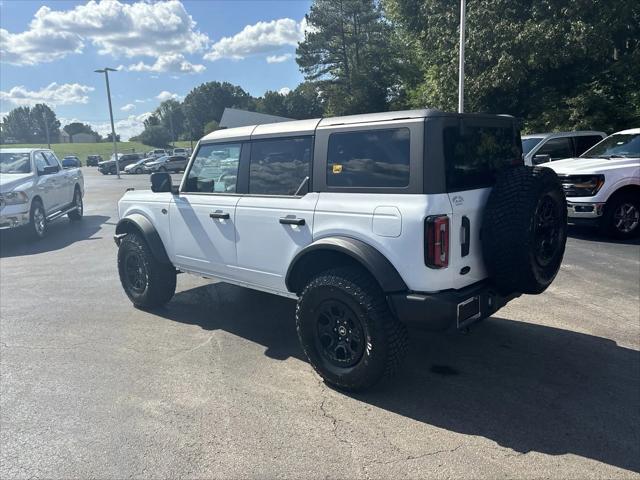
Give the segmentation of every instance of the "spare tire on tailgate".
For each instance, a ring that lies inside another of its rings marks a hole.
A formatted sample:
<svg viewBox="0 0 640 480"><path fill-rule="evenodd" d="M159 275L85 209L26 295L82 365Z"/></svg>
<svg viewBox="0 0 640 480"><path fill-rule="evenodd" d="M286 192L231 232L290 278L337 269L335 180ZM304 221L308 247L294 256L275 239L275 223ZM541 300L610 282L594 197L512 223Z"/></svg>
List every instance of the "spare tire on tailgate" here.
<svg viewBox="0 0 640 480"><path fill-rule="evenodd" d="M567 232L567 212L565 196L561 185L555 172L549 168L519 166L505 170L499 174L495 185L489 197L484 213L482 229L482 245L485 264L491 278L503 293L519 292L530 294L542 293L552 282L560 268L565 248Z"/></svg>

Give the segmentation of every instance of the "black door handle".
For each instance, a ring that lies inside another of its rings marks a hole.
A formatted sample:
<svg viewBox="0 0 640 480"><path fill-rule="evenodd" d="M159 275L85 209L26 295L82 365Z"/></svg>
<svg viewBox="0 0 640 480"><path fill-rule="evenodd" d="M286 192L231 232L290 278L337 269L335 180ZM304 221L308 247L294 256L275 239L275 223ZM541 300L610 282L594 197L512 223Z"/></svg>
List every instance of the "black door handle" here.
<svg viewBox="0 0 640 480"><path fill-rule="evenodd" d="M230 218L230 214L229 213L221 212L214 212L209 214L210 218L215 219L228 219Z"/></svg>
<svg viewBox="0 0 640 480"><path fill-rule="evenodd" d="M466 216L462 216L462 223L461 227L462 229L461 256L464 257L468 255L470 250L470 219Z"/></svg>
<svg viewBox="0 0 640 480"><path fill-rule="evenodd" d="M300 226L305 225L305 221L303 218L287 217L282 217L279 219L279 223L284 224L292 225L296 225Z"/></svg>

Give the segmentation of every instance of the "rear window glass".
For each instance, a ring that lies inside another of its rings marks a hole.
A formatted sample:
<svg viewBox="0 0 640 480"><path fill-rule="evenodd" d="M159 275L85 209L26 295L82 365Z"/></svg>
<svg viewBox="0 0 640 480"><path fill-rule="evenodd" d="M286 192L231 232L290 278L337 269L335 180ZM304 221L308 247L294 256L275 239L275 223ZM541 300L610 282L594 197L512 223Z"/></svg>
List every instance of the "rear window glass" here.
<svg viewBox="0 0 640 480"><path fill-rule="evenodd" d="M329 136L328 147L328 154L327 185L331 187L408 187L410 174L410 132L408 128L398 128L396 129L381 129L340 133L334 133Z"/></svg>
<svg viewBox="0 0 640 480"><path fill-rule="evenodd" d="M443 136L447 191L454 191L470 190L492 186L495 181L496 174L505 167L523 163L522 157L521 144L515 135L511 126L500 127L494 126L481 126L465 125L462 130L458 127L444 127Z"/></svg>

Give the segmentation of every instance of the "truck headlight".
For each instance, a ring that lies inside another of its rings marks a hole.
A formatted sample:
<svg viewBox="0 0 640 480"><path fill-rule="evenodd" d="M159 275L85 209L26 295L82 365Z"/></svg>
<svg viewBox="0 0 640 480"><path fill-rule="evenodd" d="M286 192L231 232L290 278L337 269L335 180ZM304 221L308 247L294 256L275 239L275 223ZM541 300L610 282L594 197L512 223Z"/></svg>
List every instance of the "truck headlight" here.
<svg viewBox="0 0 640 480"><path fill-rule="evenodd" d="M596 195L604 183L605 180L603 175L568 175L560 178L562 183L565 194L568 197L588 197Z"/></svg>
<svg viewBox="0 0 640 480"><path fill-rule="evenodd" d="M7 205L11 205L22 204L28 203L28 197L26 193L19 191L10 192L0 195L0 200L1 198L3 204Z"/></svg>

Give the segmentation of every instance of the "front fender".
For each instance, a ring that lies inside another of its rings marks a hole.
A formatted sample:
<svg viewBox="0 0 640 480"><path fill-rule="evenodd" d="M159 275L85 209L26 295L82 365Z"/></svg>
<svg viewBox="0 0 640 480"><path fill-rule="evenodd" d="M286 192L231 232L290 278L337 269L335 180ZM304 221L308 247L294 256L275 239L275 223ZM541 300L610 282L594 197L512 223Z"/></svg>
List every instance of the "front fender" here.
<svg viewBox="0 0 640 480"><path fill-rule="evenodd" d="M140 234L145 240L149 246L153 255L160 263L171 264L162 241L157 231L149 219L141 214L135 213L122 218L116 226L116 234L114 238L118 245L124 235L135 232Z"/></svg>

